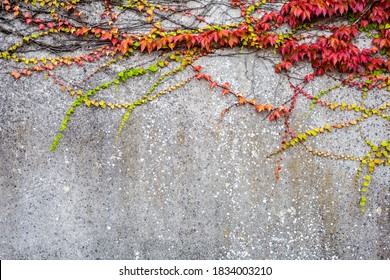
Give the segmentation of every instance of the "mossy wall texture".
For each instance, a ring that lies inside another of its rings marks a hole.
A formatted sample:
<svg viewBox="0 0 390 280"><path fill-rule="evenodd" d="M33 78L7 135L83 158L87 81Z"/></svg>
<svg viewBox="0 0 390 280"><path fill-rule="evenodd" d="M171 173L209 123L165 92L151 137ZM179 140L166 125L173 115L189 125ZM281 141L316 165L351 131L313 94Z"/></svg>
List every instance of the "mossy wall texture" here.
<svg viewBox="0 0 390 280"><path fill-rule="evenodd" d="M219 123L221 112L235 101L231 97L221 96L220 90L210 89L209 84L197 80L133 112L117 140L115 135L123 113L119 110L81 108L76 112L55 152L49 150L63 117L73 100L42 74L35 75L33 79L23 77L16 81L11 75L1 73L0 81L0 259L390 259L390 176L388 166L380 166L374 171L367 195L367 207L364 215L359 207L361 179L354 178L360 163L312 156L300 144L283 154L279 182L275 182L276 158L267 159L267 155L280 145L283 123L273 124L246 107L232 108ZM238 54L238 50L223 50L200 60L203 72L211 75L221 83L228 81L235 90L264 103L280 104L292 94L287 78L274 73L274 64L256 53ZM307 145L314 149L364 157L368 147L358 141L359 129L353 126L311 139ZM353 113L348 111L337 113L323 109L309 110L310 102L298 100L290 125L298 132L342 119L349 120ZM132 100L146 91L155 79L142 76L122 87L101 93L116 100ZM57 70L56 74L76 83L93 70L87 66L73 67ZM370 127L371 141L383 139L383 133L389 133L388 122L379 118L374 121L369 120L361 125ZM119 62L116 66L94 76L89 83L94 86L113 79L122 66ZM331 101L355 101L355 90L342 88L331 93ZM310 92L317 93L336 84L331 78L321 77L310 83ZM182 81L187 72L183 72L169 80L172 84ZM9 47L12 37L2 38L1 49ZM13 71L13 66L1 63L1 72ZM297 70L298 76L308 70L304 67ZM148 56L143 54L138 61L148 61Z"/></svg>

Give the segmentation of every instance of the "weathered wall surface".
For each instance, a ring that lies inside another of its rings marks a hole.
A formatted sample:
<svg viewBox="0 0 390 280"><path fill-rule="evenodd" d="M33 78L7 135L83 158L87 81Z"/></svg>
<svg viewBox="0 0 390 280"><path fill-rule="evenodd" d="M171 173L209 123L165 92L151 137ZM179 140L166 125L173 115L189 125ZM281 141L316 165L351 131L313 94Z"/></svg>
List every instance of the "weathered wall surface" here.
<svg viewBox="0 0 390 280"><path fill-rule="evenodd" d="M235 101L209 88L207 83L195 81L178 90L134 111L118 141L115 137L123 112L81 108L77 110L56 152L48 150L72 99L60 91L57 85L41 76L16 81L9 75L0 75L0 259L335 259L390 259L390 196L389 167L381 166L375 171L368 193L368 206L365 214L360 213L360 193L354 177L358 163L310 156L299 144L283 156L281 178L275 185L275 158L267 159L266 155L278 146L283 126L268 122L249 108L233 108L219 124L220 112ZM272 63L254 54L229 56L215 56L202 60L203 70L221 82L229 81L236 90L265 103L282 103L291 93L286 78L274 74ZM321 150L361 156L368 152L358 139L359 131L354 127L310 139L308 146ZM321 109L310 111L308 102L299 99L291 126L298 131L332 122L337 116ZM145 78L130 83L124 88L103 93L122 100L141 95L153 81ZM388 131L388 123L366 121L363 126L374 126L371 139L375 140L375 133ZM323 78L314 82L310 90L314 93L330 86L333 81ZM344 89L332 95L333 100L354 100L353 91ZM116 74L114 69L92 78L96 85ZM77 80L81 71L92 69L66 69L68 80ZM171 79L179 83L181 75ZM345 112L346 120L351 113Z"/></svg>

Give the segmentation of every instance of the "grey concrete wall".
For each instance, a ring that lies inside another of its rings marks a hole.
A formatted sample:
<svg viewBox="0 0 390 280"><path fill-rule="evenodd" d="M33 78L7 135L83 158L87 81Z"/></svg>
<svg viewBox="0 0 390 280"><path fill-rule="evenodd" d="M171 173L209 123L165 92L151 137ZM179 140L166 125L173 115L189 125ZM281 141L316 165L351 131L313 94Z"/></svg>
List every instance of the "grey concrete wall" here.
<svg viewBox="0 0 390 280"><path fill-rule="evenodd" d="M221 96L219 91L210 89L207 83L194 81L186 86L134 111L118 141L115 137L123 111L78 108L56 152L51 152L49 148L67 109L74 100L40 74L15 81L10 75L0 74L0 259L386 259L390 258L390 200L389 167L381 166L375 171L368 193L368 206L365 214L360 213L360 184L354 177L359 163L314 157L298 145L283 155L281 178L275 185L276 158L267 159L266 155L278 146L283 128L281 124L270 123L252 109L245 107L232 109L225 117L222 123L218 121L222 110L234 102L233 98ZM221 82L230 81L233 89L264 103L280 104L292 94L285 77L274 73L272 63L256 54L222 56L227 50L200 60L203 70ZM368 152L360 138L358 128L350 127L309 140L307 145L315 149L360 156ZM291 125L297 131L348 119L354 114L345 111L342 115L319 108L309 113L309 103L300 98ZM142 95L158 76L131 81L124 87L103 91L99 96L114 100L131 100ZM363 124L373 141L381 139L390 132L384 119L371 119ZM93 71L93 67L59 69L55 74L73 83ZM94 77L87 86L91 88L105 80L110 81L125 65L119 64L113 68ZM328 100L359 101L360 95L350 89L341 89L331 94ZM334 84L331 79L321 78L310 84L308 91L315 93ZM369 97L368 103L388 100L388 94L377 93ZM192 74L190 70L168 80L166 85L173 84ZM14 65L1 62L3 72L10 71ZM299 74L309 70L304 67Z"/></svg>

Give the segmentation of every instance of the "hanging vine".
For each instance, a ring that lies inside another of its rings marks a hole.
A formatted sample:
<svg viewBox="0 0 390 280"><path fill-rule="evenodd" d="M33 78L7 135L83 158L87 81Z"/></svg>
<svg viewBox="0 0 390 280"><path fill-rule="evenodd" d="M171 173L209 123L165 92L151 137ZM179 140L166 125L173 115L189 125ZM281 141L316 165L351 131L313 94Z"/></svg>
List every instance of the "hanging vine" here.
<svg viewBox="0 0 390 280"><path fill-rule="evenodd" d="M239 19L225 24L212 24L195 8L188 8L185 1L154 1L140 0L118 1L93 1L102 7L100 14L91 8L92 1L70 0L61 1L53 0L2 0L0 9L0 32L7 34L17 34L21 40L0 53L3 63L13 63L18 67L9 73L15 79L30 78L42 72L74 100L68 109L50 149L54 151L66 135L66 129L72 121L72 116L79 107L107 109L127 109L118 125L118 138L133 111L183 86L198 81L209 84L211 89L218 88L222 95L230 95L237 101L221 112L221 120L228 111L236 107L246 107L258 113L260 118L285 125L280 146L269 153L268 157L277 157L276 181L280 178L282 154L299 145L315 156L359 162L357 177L362 177L360 206L364 213L367 199L366 193L371 181L371 175L379 165L390 165L390 140L383 131L383 139L375 144L362 133L362 139L367 145L366 156L344 155L312 149L306 144L309 139L353 126L359 126L364 122L376 116L389 124L390 58L390 0L306 0L302 1L226 0L224 4L240 14ZM275 72L290 77L290 70L304 62L311 64L312 72L302 77L302 82L296 83L290 79L291 97L281 104L269 104L246 98L245 94L234 91L228 81L220 83L202 70L202 65L196 61L201 57L206 57L221 49L271 51L280 59L275 65ZM95 71L83 79L84 85L96 74L122 61L133 61L137 53L144 53L155 59L152 63L126 69L118 73L114 79L89 90L83 90L79 84L67 84L55 72L57 68L101 63ZM347 111L355 112L358 117L342 122L332 123L302 131L294 131L289 125L298 98L310 100L309 112L320 107L334 112ZM140 99L128 103L113 103L96 97L100 91L118 87L144 74L156 80ZM304 88L318 77L338 72L342 77L337 85L312 94ZM352 88L361 92L360 102L351 104L346 102L329 102L324 98L342 88ZM42 48L54 55L30 58L23 56L25 48ZM374 106L364 105L368 95L374 89L383 96L381 103ZM177 84L162 88L168 78L180 73L193 73ZM137 17L138 24L123 24L131 15ZM45 38L57 38L59 45L46 44ZM365 36L369 46L363 47L356 40ZM177 20L184 17L190 19L191 24L186 25ZM60 54L80 50L81 54L69 56ZM11 22L17 29L7 29L5 22ZM210 4L194 1L204 8ZM73 45L63 43L71 39Z"/></svg>

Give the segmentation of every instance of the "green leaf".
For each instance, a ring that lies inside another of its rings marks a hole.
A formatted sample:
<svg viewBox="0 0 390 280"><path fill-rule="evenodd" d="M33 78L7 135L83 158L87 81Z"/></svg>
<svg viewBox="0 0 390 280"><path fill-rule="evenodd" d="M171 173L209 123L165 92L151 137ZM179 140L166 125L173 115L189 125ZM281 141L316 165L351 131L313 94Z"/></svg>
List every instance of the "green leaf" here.
<svg viewBox="0 0 390 280"><path fill-rule="evenodd" d="M123 82L126 82L128 77L127 76L125 72L123 71L119 73L118 76Z"/></svg>
<svg viewBox="0 0 390 280"><path fill-rule="evenodd" d="M159 67L157 65L153 65L153 64L149 66L148 70L152 73L156 72L157 70L158 72Z"/></svg>
<svg viewBox="0 0 390 280"><path fill-rule="evenodd" d="M160 67L164 67L165 66L163 60L160 59L158 62L158 64Z"/></svg>
<svg viewBox="0 0 390 280"><path fill-rule="evenodd" d="M142 75L146 74L146 70L144 68L140 68L139 74L140 73Z"/></svg>

